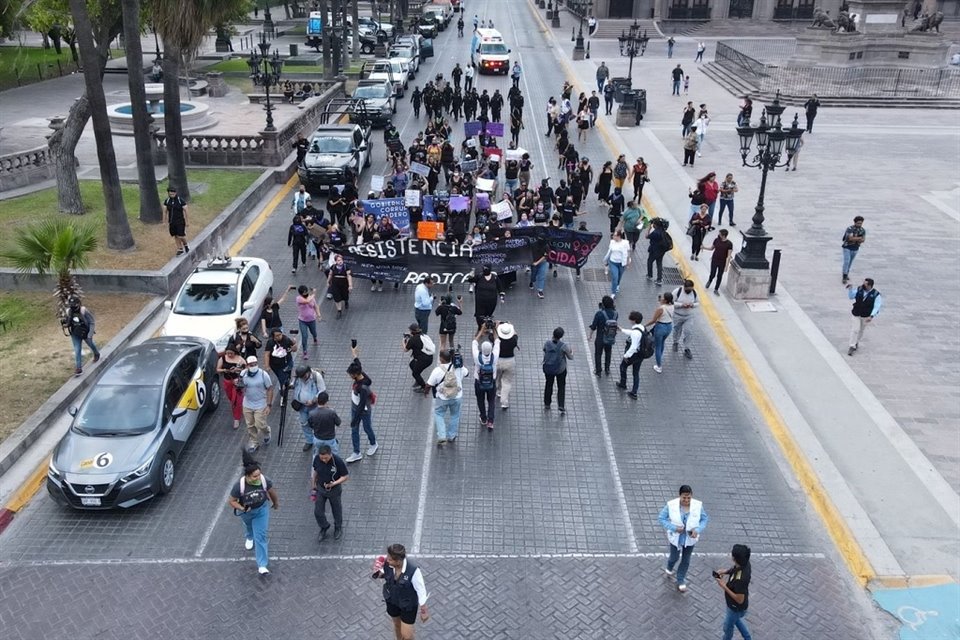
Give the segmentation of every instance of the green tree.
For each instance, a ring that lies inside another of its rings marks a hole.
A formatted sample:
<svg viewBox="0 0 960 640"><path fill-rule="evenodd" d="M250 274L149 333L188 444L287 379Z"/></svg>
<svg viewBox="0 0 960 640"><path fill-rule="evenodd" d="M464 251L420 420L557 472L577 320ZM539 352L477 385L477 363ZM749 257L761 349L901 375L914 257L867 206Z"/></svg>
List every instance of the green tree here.
<svg viewBox="0 0 960 640"><path fill-rule="evenodd" d="M128 76L137 161L140 203L139 218L144 223L156 224L162 221L161 204L156 186L157 182L151 143L151 126L153 119L148 111L143 74L130 72ZM143 70L143 55L140 37L141 32L140 0L121 0L123 29L128 70Z"/></svg>
<svg viewBox="0 0 960 640"><path fill-rule="evenodd" d="M107 243L108 248L116 250L126 250L135 246L123 200L111 129L106 110L106 103L93 28L88 12L85 0L68 0L73 17L82 64L87 98L89 102L97 151L103 195L105 200Z"/></svg>
<svg viewBox="0 0 960 640"><path fill-rule="evenodd" d="M226 24L245 17L252 6L248 0L157 0L152 3L153 23L163 42L163 60L165 116L164 120L167 154L167 166L170 184L178 189L178 195L188 200L189 194L180 110L180 83L181 67L188 68L209 30L219 24Z"/></svg>
<svg viewBox="0 0 960 640"><path fill-rule="evenodd" d="M78 295L82 293L74 273L87 267L90 253L97 248L97 233L93 226L78 223L71 219L58 217L44 220L17 231L14 242L14 248L1 254L6 259L19 271L24 273L35 271L41 275L55 272L57 279L55 294L58 300L58 312L62 316L68 307L68 300L71 295Z"/></svg>

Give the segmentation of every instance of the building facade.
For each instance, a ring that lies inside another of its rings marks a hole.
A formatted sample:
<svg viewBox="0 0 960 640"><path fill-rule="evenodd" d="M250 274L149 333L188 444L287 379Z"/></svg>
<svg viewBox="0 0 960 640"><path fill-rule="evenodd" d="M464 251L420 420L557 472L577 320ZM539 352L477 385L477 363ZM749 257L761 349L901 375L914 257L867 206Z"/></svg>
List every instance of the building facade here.
<svg viewBox="0 0 960 640"><path fill-rule="evenodd" d="M600 19L625 19L629 18L644 19L705 21L721 19L748 19L766 21L812 20L814 9L820 7L829 12L831 16L837 16L842 0L593 0L593 14ZM960 19L960 0L924 0L924 9L930 12L941 10L946 19ZM566 0L574 6L584 3L575 0Z"/></svg>

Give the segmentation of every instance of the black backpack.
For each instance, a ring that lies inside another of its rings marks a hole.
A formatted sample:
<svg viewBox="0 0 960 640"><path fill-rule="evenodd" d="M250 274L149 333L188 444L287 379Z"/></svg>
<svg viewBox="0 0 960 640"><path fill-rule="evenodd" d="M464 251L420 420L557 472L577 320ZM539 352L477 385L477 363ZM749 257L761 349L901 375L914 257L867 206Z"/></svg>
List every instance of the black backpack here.
<svg viewBox="0 0 960 640"><path fill-rule="evenodd" d="M661 245L664 252L668 252L673 249L674 245L672 238L666 230L661 231L662 236Z"/></svg>
<svg viewBox="0 0 960 640"><path fill-rule="evenodd" d="M85 317L83 307L80 307L75 310L72 308L69 309L66 317L66 325L71 336L83 339L87 339L89 332L89 327Z"/></svg>
<svg viewBox="0 0 960 640"><path fill-rule="evenodd" d="M605 346L610 346L615 344L618 331L619 331L618 322L618 312L614 309L612 318L609 314L605 309L604 313L608 317L603 328L602 341Z"/></svg>

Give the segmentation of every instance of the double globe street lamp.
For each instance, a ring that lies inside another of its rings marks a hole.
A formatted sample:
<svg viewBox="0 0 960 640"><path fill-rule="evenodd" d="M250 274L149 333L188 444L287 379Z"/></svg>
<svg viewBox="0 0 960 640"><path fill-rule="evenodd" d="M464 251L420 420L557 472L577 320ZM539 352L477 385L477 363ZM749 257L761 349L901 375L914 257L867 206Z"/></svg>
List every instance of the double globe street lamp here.
<svg viewBox="0 0 960 640"><path fill-rule="evenodd" d="M635 18L633 25L629 25L629 32L623 30L620 37L618 36L620 55L629 57L630 62L628 76L632 80L632 66L634 58L638 55L643 56L649 40L645 29L641 35L640 30L640 26Z"/></svg>
<svg viewBox="0 0 960 640"><path fill-rule="evenodd" d="M573 33L571 40L575 41L575 45L573 55L573 60L581 60L589 56L585 49L584 42L583 25L588 11L592 12L593 2L585 2L582 0L577 0L575 7L575 12L579 17L579 29L574 38Z"/></svg>
<svg viewBox="0 0 960 640"><path fill-rule="evenodd" d="M744 166L761 169L762 174L761 183L751 227L743 235L743 246L734 259L737 265L744 269L756 269L766 271L770 267L765 255L766 244L773 238L764 230L764 199L768 173L773 170L787 166L798 149L804 130L799 127L798 118L795 113L791 128L784 130L781 124L781 116L785 109L780 103L780 92L778 91L774 101L764 109L758 125L754 126L748 125L736 128L740 139L740 152ZM755 151L753 145L754 139L756 143Z"/></svg>
<svg viewBox="0 0 960 640"><path fill-rule="evenodd" d="M254 85L263 86L266 94L265 98L266 124L264 131L276 131L273 120L272 113L274 109L271 102L270 88L279 86L284 61L280 57L278 51L274 50L272 57L269 53L270 44L267 40L265 34L261 33L260 41L257 45L260 50L259 55L255 49L251 53L247 63L251 70L251 77Z"/></svg>

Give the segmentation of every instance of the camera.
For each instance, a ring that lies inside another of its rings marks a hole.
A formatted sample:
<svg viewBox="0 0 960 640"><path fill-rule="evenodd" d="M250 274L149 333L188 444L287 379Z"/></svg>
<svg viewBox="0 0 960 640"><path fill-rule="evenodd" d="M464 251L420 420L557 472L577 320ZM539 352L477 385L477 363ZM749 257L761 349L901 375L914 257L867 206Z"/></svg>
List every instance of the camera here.
<svg viewBox="0 0 960 640"><path fill-rule="evenodd" d="M463 361L463 357L461 351L461 345L457 344L456 348L453 353L452 361L454 369L459 369L464 366Z"/></svg>

